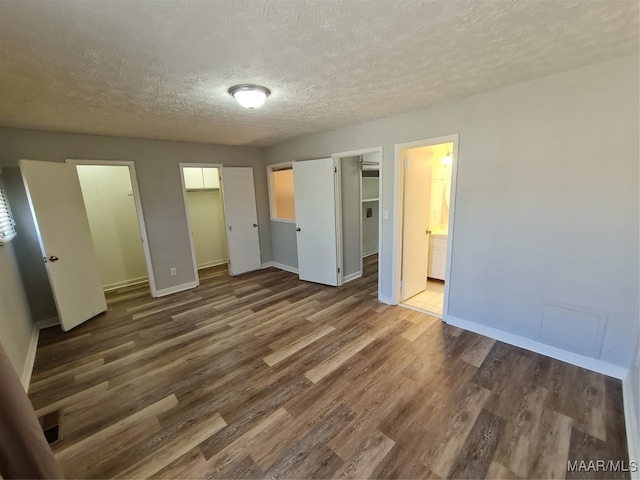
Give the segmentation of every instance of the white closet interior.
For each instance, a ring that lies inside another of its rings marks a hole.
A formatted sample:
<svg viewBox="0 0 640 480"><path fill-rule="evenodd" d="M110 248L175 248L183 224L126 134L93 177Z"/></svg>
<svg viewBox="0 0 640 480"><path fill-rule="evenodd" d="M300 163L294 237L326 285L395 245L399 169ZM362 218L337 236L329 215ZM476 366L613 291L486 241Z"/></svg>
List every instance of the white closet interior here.
<svg viewBox="0 0 640 480"><path fill-rule="evenodd" d="M361 182L362 186L361 190L362 194L361 198L362 208L362 256L364 257L378 253L379 203L379 163L371 161L366 159L367 155L363 155L361 162Z"/></svg>
<svg viewBox="0 0 640 480"><path fill-rule="evenodd" d="M228 259L228 253L222 195L220 188L220 176L218 168L202 167L184 167L184 177L189 217L197 267L199 269L227 263Z"/></svg>

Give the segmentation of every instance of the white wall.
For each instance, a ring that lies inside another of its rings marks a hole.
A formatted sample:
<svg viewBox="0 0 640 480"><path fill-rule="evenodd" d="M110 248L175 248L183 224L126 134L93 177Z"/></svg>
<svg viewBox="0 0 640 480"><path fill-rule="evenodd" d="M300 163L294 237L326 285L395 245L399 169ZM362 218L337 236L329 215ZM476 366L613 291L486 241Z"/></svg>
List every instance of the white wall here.
<svg viewBox="0 0 640 480"><path fill-rule="evenodd" d="M187 199L197 265L200 268L225 263L228 259L228 253L222 200L220 190L214 190L187 191Z"/></svg>
<svg viewBox="0 0 640 480"><path fill-rule="evenodd" d="M147 279L147 272L137 215L128 166L116 166L78 165L77 170L99 268L104 288L108 289L126 285Z"/></svg>
<svg viewBox="0 0 640 480"><path fill-rule="evenodd" d="M485 326L539 341L543 306L548 303L562 303L604 313L607 318L601 349L593 356L601 361L626 368L630 366L639 317L639 201L639 132L638 57L629 56L508 87L422 110L311 136L267 149L267 163L326 157L333 153L383 145L382 179L383 185L382 209L390 214L383 222L381 253L382 298L393 299L396 288L393 228L395 216L394 144L459 133L459 144L451 272L449 314ZM295 237L293 225L273 231L274 261L286 262L278 256L278 244L289 244ZM570 332L576 342L590 342L578 323ZM617 213L604 226L597 220L611 210ZM601 158L609 158L611 168L602 170Z"/></svg>
<svg viewBox="0 0 640 480"><path fill-rule="evenodd" d="M35 353L35 342L37 338L34 324L31 317L14 253L14 244L20 240L19 236L9 243L0 247L0 342L6 352L17 374L24 384L28 384Z"/></svg>

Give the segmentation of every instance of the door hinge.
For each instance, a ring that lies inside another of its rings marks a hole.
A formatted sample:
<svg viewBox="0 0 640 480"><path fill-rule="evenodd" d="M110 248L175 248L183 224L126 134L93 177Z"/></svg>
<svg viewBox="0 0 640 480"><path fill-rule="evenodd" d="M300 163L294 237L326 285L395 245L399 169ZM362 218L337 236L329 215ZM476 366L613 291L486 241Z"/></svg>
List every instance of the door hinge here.
<svg viewBox="0 0 640 480"><path fill-rule="evenodd" d="M408 168L408 161L405 159L403 162L403 166L405 169Z"/></svg>
<svg viewBox="0 0 640 480"><path fill-rule="evenodd" d="M340 273L341 269L339 268L337 268L337 273Z"/></svg>
<svg viewBox="0 0 640 480"><path fill-rule="evenodd" d="M334 173L337 173L337 167L334 166Z"/></svg>

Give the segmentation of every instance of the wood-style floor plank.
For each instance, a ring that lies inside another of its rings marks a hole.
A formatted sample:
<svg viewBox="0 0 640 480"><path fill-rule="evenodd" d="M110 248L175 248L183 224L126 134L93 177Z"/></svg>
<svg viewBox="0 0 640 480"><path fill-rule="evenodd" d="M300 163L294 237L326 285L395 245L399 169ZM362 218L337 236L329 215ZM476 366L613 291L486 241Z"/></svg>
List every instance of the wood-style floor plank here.
<svg viewBox="0 0 640 480"><path fill-rule="evenodd" d="M233 278L221 266L201 271L201 284L192 290L152 300L144 284L108 293L108 311L66 333L54 327L41 332L29 398L39 413L60 410L65 438L52 448L67 478L434 478L606 478L602 472L567 472L567 460L608 460L628 462L620 382L445 324L430 315L377 302L377 255L365 258L365 275L338 289L300 281L295 275L271 268ZM628 478L628 472L615 472L614 478Z"/></svg>

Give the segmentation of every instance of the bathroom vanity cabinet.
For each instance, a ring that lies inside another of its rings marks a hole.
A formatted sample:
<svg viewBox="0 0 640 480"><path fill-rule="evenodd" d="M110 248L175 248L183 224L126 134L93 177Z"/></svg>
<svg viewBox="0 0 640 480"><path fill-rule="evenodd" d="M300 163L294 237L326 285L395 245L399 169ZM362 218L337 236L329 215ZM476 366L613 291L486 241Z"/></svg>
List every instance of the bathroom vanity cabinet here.
<svg viewBox="0 0 640 480"><path fill-rule="evenodd" d="M447 252L447 235L432 234L430 238L429 247L428 277L434 279L445 280L445 276Z"/></svg>

